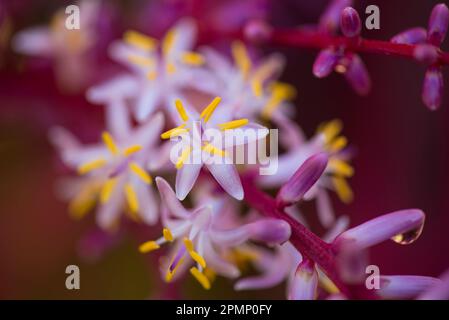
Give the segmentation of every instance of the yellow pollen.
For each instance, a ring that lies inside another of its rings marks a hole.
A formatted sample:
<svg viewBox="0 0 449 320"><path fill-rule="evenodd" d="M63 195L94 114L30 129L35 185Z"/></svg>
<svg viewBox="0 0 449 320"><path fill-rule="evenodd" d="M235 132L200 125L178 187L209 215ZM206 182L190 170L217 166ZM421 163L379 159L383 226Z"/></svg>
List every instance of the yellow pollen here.
<svg viewBox="0 0 449 320"><path fill-rule="evenodd" d="M185 124L182 125L177 127L169 130L161 134L161 139L170 139L171 137L175 137L188 132L188 129L185 129Z"/></svg>
<svg viewBox="0 0 449 320"><path fill-rule="evenodd" d="M350 186L349 185L345 179L346 178L340 177L335 176L333 177L332 178L332 183L341 201L345 203L350 203L353 199L353 193Z"/></svg>
<svg viewBox="0 0 449 320"><path fill-rule="evenodd" d="M184 52L181 57L181 61L185 64L196 66L198 66L204 64L205 61L203 56L201 54L193 52Z"/></svg>
<svg viewBox="0 0 449 320"><path fill-rule="evenodd" d="M215 155L223 157L226 155L226 152L214 146L213 146L210 142L202 147L202 150L212 155Z"/></svg>
<svg viewBox="0 0 449 320"><path fill-rule="evenodd" d="M107 202L109 200L113 190L116 184L117 180L114 178L110 178L104 183L100 193L100 202L103 204Z"/></svg>
<svg viewBox="0 0 449 320"><path fill-rule="evenodd" d="M174 64L172 63L167 63L166 66L166 70L167 74L171 75L172 74L176 72L176 68Z"/></svg>
<svg viewBox="0 0 449 320"><path fill-rule="evenodd" d="M99 184L95 183L89 183L83 187L69 203L69 211L72 217L76 219L80 219L86 215L95 205L98 193Z"/></svg>
<svg viewBox="0 0 449 320"><path fill-rule="evenodd" d="M177 270L182 263L184 258L181 258L178 262L178 263L173 270L174 271L170 271L170 269L168 269L166 274L165 279L166 282L170 282L172 279Z"/></svg>
<svg viewBox="0 0 449 320"><path fill-rule="evenodd" d="M131 146L124 150L124 155L126 156L130 156L130 155L139 151L142 149L142 146L138 145L134 145L132 146Z"/></svg>
<svg viewBox="0 0 449 320"><path fill-rule="evenodd" d="M188 158L191 152L192 148L193 147L186 147L182 152L180 157L179 157L177 162L175 166L177 169L181 169L185 162Z"/></svg>
<svg viewBox="0 0 449 320"><path fill-rule="evenodd" d="M139 209L139 205L137 195L133 187L130 183L127 183L124 188L125 194L127 201L129 207L132 213L137 213Z"/></svg>
<svg viewBox="0 0 449 320"><path fill-rule="evenodd" d="M217 125L219 126L221 130L226 130L235 129L244 126L249 123L248 119L242 118L244 119L240 119L224 123Z"/></svg>
<svg viewBox="0 0 449 320"><path fill-rule="evenodd" d="M253 80L251 83L251 87L254 95L257 97L261 97L262 95L262 85L261 81L257 80Z"/></svg>
<svg viewBox="0 0 449 320"><path fill-rule="evenodd" d="M166 241L171 242L175 239L174 238L170 230L171 229L165 228L163 230L163 236Z"/></svg>
<svg viewBox="0 0 449 320"><path fill-rule="evenodd" d="M104 143L112 155L117 155L119 152L119 150L114 141L111 135L107 132L103 132L102 137Z"/></svg>
<svg viewBox="0 0 449 320"><path fill-rule="evenodd" d="M335 138L341 131L343 129L343 125L342 121L338 119L334 119L334 120L328 122L320 126L319 125L318 131L324 134L325 138L326 138L326 142L329 142Z"/></svg>
<svg viewBox="0 0 449 320"><path fill-rule="evenodd" d="M149 67L154 66L155 62L154 60L146 57L135 55L130 55L129 57L128 55L128 59L131 63L144 67Z"/></svg>
<svg viewBox="0 0 449 320"><path fill-rule="evenodd" d="M211 286L209 281L208 278L195 267L190 268L190 272L203 287L204 289L209 290Z"/></svg>
<svg viewBox="0 0 449 320"><path fill-rule="evenodd" d="M204 122L208 122L213 113L218 105L221 101L221 97L215 97L211 103L205 108L204 109L200 115L200 117L204 119Z"/></svg>
<svg viewBox="0 0 449 320"><path fill-rule="evenodd" d="M166 34L163 40L162 47L162 51L164 55L167 55L171 50L172 49L175 42L175 37L176 39L177 34L175 29L170 29Z"/></svg>
<svg viewBox="0 0 449 320"><path fill-rule="evenodd" d="M330 151L335 152L337 152L346 147L347 143L347 139L345 137L341 136L340 135L330 146Z"/></svg>
<svg viewBox="0 0 449 320"><path fill-rule="evenodd" d="M194 248L193 244L191 240L187 238L185 238L184 237L183 242L187 250L190 252L194 250Z"/></svg>
<svg viewBox="0 0 449 320"><path fill-rule="evenodd" d="M147 75L147 79L151 81L154 81L157 77L157 72L155 71L150 71L152 72L148 72Z"/></svg>
<svg viewBox="0 0 449 320"><path fill-rule="evenodd" d="M153 38L147 36L141 33L134 31L127 31L124 35L124 41L129 44L133 46L137 47L146 51L150 51L155 49L157 41Z"/></svg>
<svg viewBox="0 0 449 320"><path fill-rule="evenodd" d="M136 163L135 162L131 162L129 165L130 170L138 177L144 182L147 184L151 184L152 182L153 181L151 176L141 167Z"/></svg>
<svg viewBox="0 0 449 320"><path fill-rule="evenodd" d="M195 251L191 250L193 251L189 251L189 253L192 259L196 262L203 268L207 267L206 266L206 262L204 258L199 254Z"/></svg>
<svg viewBox="0 0 449 320"><path fill-rule="evenodd" d="M354 168L345 161L338 159L331 159L329 162L329 167L333 170L334 170L337 175L340 175L345 177L349 177L353 176L354 172Z"/></svg>
<svg viewBox="0 0 449 320"><path fill-rule="evenodd" d="M233 57L235 62L238 67L244 78L246 78L251 68L251 61L248 55L245 45L240 41L236 41L232 43L232 49L231 47Z"/></svg>
<svg viewBox="0 0 449 320"><path fill-rule="evenodd" d="M78 167L78 173L82 175L87 173L93 170L100 168L106 164L107 163L106 160L102 159L98 159L84 164Z"/></svg>
<svg viewBox="0 0 449 320"><path fill-rule="evenodd" d="M178 112L181 118L184 122L188 121L188 116L185 110L181 100L180 99L176 99L175 101L175 105Z"/></svg>
<svg viewBox="0 0 449 320"><path fill-rule="evenodd" d="M271 85L271 96L267 103L262 111L262 115L265 119L269 119L273 113L281 104L285 100L289 100L293 99L296 95L296 91L294 87L288 84L279 82L275 82L275 83Z"/></svg>
<svg viewBox="0 0 449 320"><path fill-rule="evenodd" d="M139 250L141 253L145 253L153 251L158 249L161 247L154 241L147 241L139 246Z"/></svg>

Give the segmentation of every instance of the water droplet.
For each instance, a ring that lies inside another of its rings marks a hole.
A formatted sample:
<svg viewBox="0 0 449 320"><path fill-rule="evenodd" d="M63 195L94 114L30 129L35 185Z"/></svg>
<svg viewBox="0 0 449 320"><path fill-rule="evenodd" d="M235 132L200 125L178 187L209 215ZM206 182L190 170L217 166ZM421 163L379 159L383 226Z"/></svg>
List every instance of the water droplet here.
<svg viewBox="0 0 449 320"><path fill-rule="evenodd" d="M414 242L418 239L422 232L424 224L422 224L416 228L403 233L397 235L391 238L391 240L397 243L402 245L406 245L410 244Z"/></svg>

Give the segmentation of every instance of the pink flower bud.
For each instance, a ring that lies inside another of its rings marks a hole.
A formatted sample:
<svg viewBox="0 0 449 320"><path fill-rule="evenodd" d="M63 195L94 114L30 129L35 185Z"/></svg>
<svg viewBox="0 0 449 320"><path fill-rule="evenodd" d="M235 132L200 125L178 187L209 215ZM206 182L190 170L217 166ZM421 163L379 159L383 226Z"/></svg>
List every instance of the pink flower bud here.
<svg viewBox="0 0 449 320"><path fill-rule="evenodd" d="M338 56L333 49L325 49L320 51L314 63L313 68L313 74L318 78L322 78L326 77L333 71L335 67L338 62L339 57Z"/></svg>
<svg viewBox="0 0 449 320"><path fill-rule="evenodd" d="M400 33L395 36L390 40L392 43L401 44L419 44L425 42L427 37L427 30L421 27L417 27L415 28L408 29Z"/></svg>
<svg viewBox="0 0 449 320"><path fill-rule="evenodd" d="M436 67L429 67L426 72L423 84L422 93L422 100L427 107L432 111L437 110L441 106L443 90L443 78L442 73L440 68Z"/></svg>
<svg viewBox="0 0 449 320"><path fill-rule="evenodd" d="M325 11L321 16L319 22L320 28L324 31L328 33L335 33L339 26L341 13L344 8L349 6L352 4L352 0L333 0L329 5Z"/></svg>
<svg viewBox="0 0 449 320"><path fill-rule="evenodd" d="M271 27L264 21L259 19L255 19L248 22L244 28L244 34L246 38L247 39L252 42L257 43L262 43L268 40L271 34Z"/></svg>
<svg viewBox="0 0 449 320"><path fill-rule="evenodd" d="M440 46L445 37L448 28L449 18L449 11L448 7L444 4L437 4L433 9L429 20L428 29L428 33L427 38L428 42L436 46Z"/></svg>
<svg viewBox="0 0 449 320"><path fill-rule="evenodd" d="M287 206L299 201L304 195L317 181L321 176L326 168L328 160L328 155L325 153L319 153L312 156L306 160L280 190L276 199L280 206Z"/></svg>
<svg viewBox="0 0 449 320"><path fill-rule="evenodd" d="M309 260L303 260L298 266L294 276L290 290L288 296L289 300L312 300L316 298L318 282L318 275L313 262Z"/></svg>
<svg viewBox="0 0 449 320"><path fill-rule="evenodd" d="M352 87L356 93L360 95L364 95L368 94L371 89L371 80L368 72L361 58L356 54L354 54L349 57L350 60L348 64L346 72L344 73L345 77Z"/></svg>
<svg viewBox="0 0 449 320"><path fill-rule="evenodd" d="M433 64L438 58L438 48L432 45L426 44L420 44L418 45L417 45L413 53L415 59L420 62L428 64Z"/></svg>
<svg viewBox="0 0 449 320"><path fill-rule="evenodd" d="M340 25L342 33L347 37L351 37L349 38L355 37L360 35L361 29L361 22L360 17L357 11L351 7L347 7L345 8L344 8L341 14Z"/></svg>

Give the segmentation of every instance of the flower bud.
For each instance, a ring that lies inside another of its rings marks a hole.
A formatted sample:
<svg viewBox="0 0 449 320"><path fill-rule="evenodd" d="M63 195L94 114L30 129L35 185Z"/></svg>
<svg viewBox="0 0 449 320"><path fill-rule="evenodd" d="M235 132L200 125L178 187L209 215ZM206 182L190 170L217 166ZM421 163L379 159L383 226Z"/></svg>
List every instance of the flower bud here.
<svg viewBox="0 0 449 320"><path fill-rule="evenodd" d="M393 43L400 44L408 44L412 45L415 44L419 44L425 42L427 37L427 30L421 27L417 27L415 28L408 29L400 33L395 36L389 40Z"/></svg>
<svg viewBox="0 0 449 320"><path fill-rule="evenodd" d="M361 31L361 20L359 15L357 11L351 7L346 7L342 12L341 14L340 25L343 35L350 38L359 36Z"/></svg>
<svg viewBox="0 0 449 320"><path fill-rule="evenodd" d="M440 68L436 67L429 67L426 72L424 79L422 93L422 100L427 107L432 111L437 110L441 106L443 90L443 78L442 73Z"/></svg>
<svg viewBox="0 0 449 320"><path fill-rule="evenodd" d="M318 78L323 78L328 76L334 69L338 62L339 57L338 56L333 49L325 49L320 51L314 63L313 68L313 74Z"/></svg>
<svg viewBox="0 0 449 320"><path fill-rule="evenodd" d="M444 4L437 4L433 9L429 20L428 29L428 33L427 38L428 42L436 46L440 46L445 37L448 28L449 18L449 11L448 7Z"/></svg>

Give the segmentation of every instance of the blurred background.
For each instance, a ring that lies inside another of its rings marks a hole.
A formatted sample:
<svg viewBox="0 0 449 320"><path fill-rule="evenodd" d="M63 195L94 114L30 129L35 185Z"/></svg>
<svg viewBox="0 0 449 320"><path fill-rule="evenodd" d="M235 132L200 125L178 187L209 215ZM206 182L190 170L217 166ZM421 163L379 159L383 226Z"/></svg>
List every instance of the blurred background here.
<svg viewBox="0 0 449 320"><path fill-rule="evenodd" d="M64 1L23 0L7 1L0 0L0 295L0 299L103 299L184 298L263 298L284 299L284 286L253 292L234 293L231 280L218 279L210 292L204 292L189 276L182 283L167 285L161 283L154 258L139 254L136 248L140 240L151 238L153 231L144 228L136 231L139 237L119 234L109 250L96 260L94 251L89 259L80 258L79 251L95 236L94 217L90 215L80 221L75 221L67 214L67 204L56 197L57 180L67 173L47 139L48 129L54 125L63 125L73 131L85 142L95 141L102 129L102 107L90 105L84 98L85 88L108 77L118 67L107 58L107 44L120 37L124 31L132 28L158 36L180 17L187 15L196 17L203 28L208 24L236 30L252 17L266 18L276 26L290 27L315 23L329 1L325 0L205 1L207 8L198 8L195 1L168 0L130 1L104 1L101 6L102 14L94 22L94 44L86 58L84 81L62 85L58 73L65 63L60 57L31 57L18 54L11 50L11 39L17 31L40 25L48 25L57 10L73 3ZM326 120L341 118L345 124L344 133L357 150L353 163L357 172L350 181L355 193L355 201L349 205L343 205L334 197L337 214L349 214L352 226L393 210L415 207L423 209L428 215L421 239L408 247L385 243L371 250L371 260L380 267L382 274L413 274L437 276L449 267L449 140L449 97L447 93L441 109L432 113L421 103L421 88L425 68L412 61L391 57L366 54L362 55L372 77L373 89L367 97L358 97L339 74L322 80L315 78L311 70L317 51L286 48L264 47L265 52L280 51L287 57L287 67L282 79L297 87L298 122L309 136L313 134L317 125ZM379 5L381 15L381 30L362 30L364 37L386 40L406 28L426 25L432 7L440 1L399 0L389 1L356 1L354 6L365 18L364 9L371 4ZM65 267L71 264L79 265L81 272L81 289L70 291L65 288ZM313 207L307 207L306 214L313 220ZM212 45L222 46L220 39L214 39ZM447 84L449 72L444 72L444 79ZM200 41L208 43L212 40L206 37Z"/></svg>

